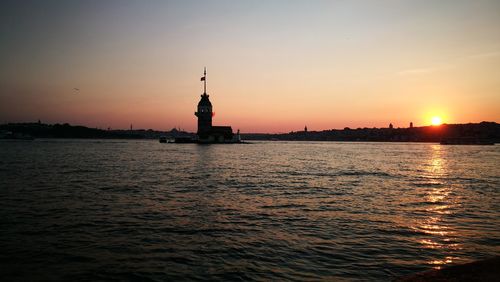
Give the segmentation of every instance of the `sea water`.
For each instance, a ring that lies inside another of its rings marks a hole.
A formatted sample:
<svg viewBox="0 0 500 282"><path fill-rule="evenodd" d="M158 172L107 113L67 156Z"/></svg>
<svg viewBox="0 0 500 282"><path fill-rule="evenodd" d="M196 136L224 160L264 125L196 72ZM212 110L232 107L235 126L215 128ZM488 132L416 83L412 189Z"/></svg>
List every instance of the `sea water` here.
<svg viewBox="0 0 500 282"><path fill-rule="evenodd" d="M162 144L156 141L100 140L60 140L41 139L33 141L0 141L0 264L2 280L90 280L128 280L153 281L178 280L389 280L402 275L493 256L500 254L500 146L445 146L437 144L395 143L287 142L255 142L251 144L208 145L186 144Z"/></svg>

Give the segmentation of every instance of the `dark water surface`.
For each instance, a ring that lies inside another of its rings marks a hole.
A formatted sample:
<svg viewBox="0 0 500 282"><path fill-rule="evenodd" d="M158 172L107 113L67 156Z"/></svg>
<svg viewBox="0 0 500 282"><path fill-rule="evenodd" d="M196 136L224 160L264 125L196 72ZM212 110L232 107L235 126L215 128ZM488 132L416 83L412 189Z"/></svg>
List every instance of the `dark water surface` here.
<svg viewBox="0 0 500 282"><path fill-rule="evenodd" d="M260 142L244 145L161 144L156 141L79 140L36 140L32 142L0 142L0 263L2 280L145 280L213 279L236 280L385 280L413 272L500 254L500 146L442 146L437 144Z"/></svg>

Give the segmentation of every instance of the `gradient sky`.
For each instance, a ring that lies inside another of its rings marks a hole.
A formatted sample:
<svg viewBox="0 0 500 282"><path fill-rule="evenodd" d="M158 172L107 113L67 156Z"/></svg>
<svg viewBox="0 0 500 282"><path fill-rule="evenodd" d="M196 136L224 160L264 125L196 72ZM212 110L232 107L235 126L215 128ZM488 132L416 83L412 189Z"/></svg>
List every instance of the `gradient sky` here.
<svg viewBox="0 0 500 282"><path fill-rule="evenodd" d="M137 128L169 129L176 126L191 131L196 131L195 111L203 87L201 81L203 66L207 66L207 88L216 113L213 124L229 125L244 132L284 132L300 130L306 125L311 130L351 127L385 127L391 122L397 127L406 127L411 120L416 126L429 124L431 116L440 115L446 123L500 121L500 1L421 1L352 1L184 1L51 1L2 1L0 5L0 123L32 121L79 124L94 127L128 128L131 123Z"/></svg>

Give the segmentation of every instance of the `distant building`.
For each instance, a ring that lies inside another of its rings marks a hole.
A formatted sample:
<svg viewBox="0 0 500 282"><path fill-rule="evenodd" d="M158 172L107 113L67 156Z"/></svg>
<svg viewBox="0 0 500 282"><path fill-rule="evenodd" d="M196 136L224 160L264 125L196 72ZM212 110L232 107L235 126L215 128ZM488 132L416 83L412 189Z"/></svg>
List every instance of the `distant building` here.
<svg viewBox="0 0 500 282"><path fill-rule="evenodd" d="M413 128L413 123L411 121L410 124L409 128Z"/></svg>
<svg viewBox="0 0 500 282"><path fill-rule="evenodd" d="M307 132L308 130L306 125L304 128L304 132Z"/></svg>
<svg viewBox="0 0 500 282"><path fill-rule="evenodd" d="M389 129L393 129L393 124L391 122L389 125Z"/></svg>
<svg viewBox="0 0 500 282"><path fill-rule="evenodd" d="M198 128L197 132L198 142L203 143L226 143L233 142L234 133L233 135L231 126L212 126L212 118L214 115L212 105L209 99L209 95L206 94L206 70L205 68L204 75L201 79L204 83L204 92L202 95L197 107L197 111L194 115L198 117Z"/></svg>

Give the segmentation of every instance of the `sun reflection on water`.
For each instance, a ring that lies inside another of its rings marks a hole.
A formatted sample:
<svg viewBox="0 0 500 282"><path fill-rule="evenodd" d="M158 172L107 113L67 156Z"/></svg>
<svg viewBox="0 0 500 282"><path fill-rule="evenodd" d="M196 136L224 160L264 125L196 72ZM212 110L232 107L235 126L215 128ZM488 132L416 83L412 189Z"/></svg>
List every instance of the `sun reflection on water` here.
<svg viewBox="0 0 500 282"><path fill-rule="evenodd" d="M440 258L434 257L426 263L439 270L444 265L451 263L459 258L449 254L454 250L460 249L460 245L456 242L456 230L452 230L446 223L446 217L453 213L453 209L456 205L454 197L452 195L452 188L447 184L445 180L448 174L444 148L440 145L432 145L430 158L426 161L422 175L428 189L422 199L425 206L424 210L426 217L417 221L413 229L424 235L418 241L424 248L440 250L444 257Z"/></svg>
<svg viewBox="0 0 500 282"><path fill-rule="evenodd" d="M441 269L444 265L452 263L455 260L459 259L458 257L448 256L447 256L443 259L439 260L435 260L429 261L429 264L433 265L435 269Z"/></svg>

